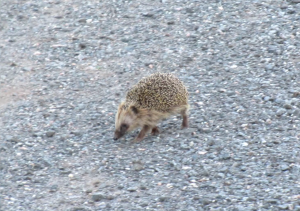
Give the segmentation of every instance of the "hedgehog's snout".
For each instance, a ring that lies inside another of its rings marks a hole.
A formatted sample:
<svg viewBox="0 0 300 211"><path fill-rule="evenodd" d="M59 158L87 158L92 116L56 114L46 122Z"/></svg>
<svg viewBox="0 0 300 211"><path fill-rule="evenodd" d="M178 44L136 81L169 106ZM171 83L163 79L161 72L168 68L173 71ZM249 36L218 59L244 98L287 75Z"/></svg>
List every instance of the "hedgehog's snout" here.
<svg viewBox="0 0 300 211"><path fill-rule="evenodd" d="M125 135L126 131L124 128L122 130L122 126L120 130L116 129L114 134L114 138L112 139L117 140L120 138Z"/></svg>
<svg viewBox="0 0 300 211"><path fill-rule="evenodd" d="M117 129L114 134L114 138L112 139L117 140L121 137L121 136L119 131Z"/></svg>

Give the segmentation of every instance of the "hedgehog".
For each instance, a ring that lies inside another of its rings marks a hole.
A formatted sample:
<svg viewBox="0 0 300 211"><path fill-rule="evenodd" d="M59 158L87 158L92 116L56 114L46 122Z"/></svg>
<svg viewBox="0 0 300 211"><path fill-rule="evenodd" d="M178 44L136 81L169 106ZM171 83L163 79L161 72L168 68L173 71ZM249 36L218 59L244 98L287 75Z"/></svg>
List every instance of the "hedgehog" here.
<svg viewBox="0 0 300 211"><path fill-rule="evenodd" d="M138 135L133 142L140 142L151 129L151 134L154 135L160 134L157 125L160 121L169 117L172 115L181 114L182 118L183 118L181 128L188 128L188 111L189 107L188 100L188 91L181 81L171 73L155 73L141 80L128 91L125 101L119 105L115 118L115 124L114 141L122 137L127 133L137 128L142 128Z"/></svg>

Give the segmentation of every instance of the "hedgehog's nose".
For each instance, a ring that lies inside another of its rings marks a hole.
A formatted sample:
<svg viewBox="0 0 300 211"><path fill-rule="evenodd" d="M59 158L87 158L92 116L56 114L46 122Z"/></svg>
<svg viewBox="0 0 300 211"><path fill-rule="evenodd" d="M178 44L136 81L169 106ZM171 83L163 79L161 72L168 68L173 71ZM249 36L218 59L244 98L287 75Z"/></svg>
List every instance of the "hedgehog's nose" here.
<svg viewBox="0 0 300 211"><path fill-rule="evenodd" d="M119 136L117 133L118 132L115 132L114 137L113 139L116 140L118 140Z"/></svg>

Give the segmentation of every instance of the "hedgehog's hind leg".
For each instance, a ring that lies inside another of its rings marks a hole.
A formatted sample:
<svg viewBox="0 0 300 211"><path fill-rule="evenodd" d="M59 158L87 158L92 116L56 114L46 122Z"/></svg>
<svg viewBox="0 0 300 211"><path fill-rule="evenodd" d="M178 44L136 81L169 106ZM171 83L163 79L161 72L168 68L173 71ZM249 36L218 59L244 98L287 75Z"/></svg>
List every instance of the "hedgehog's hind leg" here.
<svg viewBox="0 0 300 211"><path fill-rule="evenodd" d="M152 128L151 134L154 135L158 135L160 131L159 130L157 126L156 126Z"/></svg>
<svg viewBox="0 0 300 211"><path fill-rule="evenodd" d="M142 140L146 135L149 130L150 130L150 126L146 125L144 125L142 129L138 135L135 139L134 142L138 142L142 141Z"/></svg>
<svg viewBox="0 0 300 211"><path fill-rule="evenodd" d="M181 128L183 129L188 127L188 117L187 108L186 108L182 110L181 113L183 119Z"/></svg>

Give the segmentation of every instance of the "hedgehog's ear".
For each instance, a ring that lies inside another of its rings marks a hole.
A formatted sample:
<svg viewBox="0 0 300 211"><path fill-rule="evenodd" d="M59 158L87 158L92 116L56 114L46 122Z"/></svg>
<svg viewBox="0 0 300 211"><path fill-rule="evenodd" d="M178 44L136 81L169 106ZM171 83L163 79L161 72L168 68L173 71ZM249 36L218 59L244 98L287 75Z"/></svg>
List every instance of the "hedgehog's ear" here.
<svg viewBox="0 0 300 211"><path fill-rule="evenodd" d="M133 106L130 107L130 108L134 114L138 114L139 112L137 107Z"/></svg>
<svg viewBox="0 0 300 211"><path fill-rule="evenodd" d="M119 106L120 111L121 109L124 110L125 110L126 106L125 107L125 102L121 102Z"/></svg>

